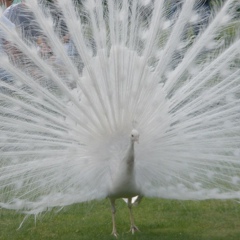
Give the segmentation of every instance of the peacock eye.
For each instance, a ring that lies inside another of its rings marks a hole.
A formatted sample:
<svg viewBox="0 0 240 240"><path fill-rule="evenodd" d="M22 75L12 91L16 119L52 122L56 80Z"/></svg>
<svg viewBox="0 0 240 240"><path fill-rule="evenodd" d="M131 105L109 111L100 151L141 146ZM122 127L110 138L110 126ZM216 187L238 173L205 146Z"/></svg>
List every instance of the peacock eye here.
<svg viewBox="0 0 240 240"><path fill-rule="evenodd" d="M134 137L133 133L131 136Z"/></svg>

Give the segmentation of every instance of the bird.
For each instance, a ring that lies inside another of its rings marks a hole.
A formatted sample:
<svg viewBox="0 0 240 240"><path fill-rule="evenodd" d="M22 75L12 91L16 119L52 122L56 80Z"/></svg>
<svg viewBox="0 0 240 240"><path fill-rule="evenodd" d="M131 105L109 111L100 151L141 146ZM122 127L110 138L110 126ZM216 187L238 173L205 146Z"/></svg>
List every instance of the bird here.
<svg viewBox="0 0 240 240"><path fill-rule="evenodd" d="M110 187L108 191L108 196L110 200L111 203L112 213L113 229L112 234L117 237L117 233L115 221L115 211L116 213L115 205L115 201L117 198L121 198L123 197L127 198L127 202L130 214L131 223L131 227L130 229L133 233L137 230L138 232L138 228L135 226L133 217L132 212L132 198L139 195L141 193L136 185L136 184L134 176L134 144L139 141L139 134L137 130L133 129L131 132L131 138L129 146L123 158L120 163L119 170L117 173L112 175L111 178L111 183Z"/></svg>
<svg viewBox="0 0 240 240"><path fill-rule="evenodd" d="M14 16L20 16L17 22L9 15L14 8L6 14L2 8L0 14L12 22L12 28L0 19L0 33L4 52L0 58L0 207L23 212L27 215L37 215L45 211L91 200L109 199L112 213L113 236L118 236L115 218L116 210L115 203L116 199L126 199L130 217L130 233L139 231L133 216L133 207L148 197L183 200L228 199L240 199L240 165L240 107L239 30L238 1L230 0L213 4L209 13L204 10L202 1L194 0L167 1L139 0L106 0L102 1L92 0L79 1L63 0L54 2L33 0L26 0L18 6ZM31 28L24 25L26 17L31 23Z"/></svg>

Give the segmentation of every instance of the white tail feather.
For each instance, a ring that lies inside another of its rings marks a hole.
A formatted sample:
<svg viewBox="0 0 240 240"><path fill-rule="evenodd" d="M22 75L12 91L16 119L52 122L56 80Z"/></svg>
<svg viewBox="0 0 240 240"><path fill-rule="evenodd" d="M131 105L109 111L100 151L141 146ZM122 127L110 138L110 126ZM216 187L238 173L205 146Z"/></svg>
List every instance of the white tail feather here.
<svg viewBox="0 0 240 240"><path fill-rule="evenodd" d="M240 166L240 131L239 122L240 116L239 33L234 28L236 1L229 0L209 18L209 22L197 27L196 19L200 19L198 15L201 4L197 1L185 0L175 14L170 14L171 10L167 1L115 1L111 0L103 1L87 0L79 7L76 2L67 0L58 1L57 10L66 26L66 30L74 53L69 54L61 32L64 27L56 28L56 23L48 7L36 0L26 0L27 10L33 13L38 38L42 38L53 54L49 58L40 52L35 38L26 37L16 22L16 28L10 28L4 21L0 21L0 31L5 41L4 46L6 53L0 56L0 68L3 72L0 83L0 206L11 209L19 209L35 214L53 207L108 197L110 185L125 153L128 147L131 130L135 127L140 135L139 144L135 145L133 178L131 180L136 186L140 195L179 199L239 198ZM229 27L233 28L232 35L226 34Z"/></svg>

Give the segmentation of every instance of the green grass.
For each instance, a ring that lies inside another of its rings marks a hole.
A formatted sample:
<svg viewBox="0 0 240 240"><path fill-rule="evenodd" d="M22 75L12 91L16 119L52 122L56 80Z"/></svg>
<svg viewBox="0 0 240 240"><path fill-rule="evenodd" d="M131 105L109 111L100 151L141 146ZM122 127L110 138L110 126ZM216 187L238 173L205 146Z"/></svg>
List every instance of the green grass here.
<svg viewBox="0 0 240 240"><path fill-rule="evenodd" d="M117 200L117 227L119 235L119 239L137 239L141 240L145 239L178 240L240 240L240 204L235 201L181 201L150 199L143 199L140 205L134 208L134 215L136 220L136 224L141 231L133 235L128 232L129 228L129 219L127 205L121 200ZM65 239L69 240L80 239L115 239L110 235L112 226L111 220L110 205L106 199L102 201L98 201L70 206L57 213L53 211L45 213L38 217L35 225L34 217L30 216L24 223L20 230L16 230L25 216L24 215L11 211L0 209L0 240L21 240L56 239L61 240Z"/></svg>

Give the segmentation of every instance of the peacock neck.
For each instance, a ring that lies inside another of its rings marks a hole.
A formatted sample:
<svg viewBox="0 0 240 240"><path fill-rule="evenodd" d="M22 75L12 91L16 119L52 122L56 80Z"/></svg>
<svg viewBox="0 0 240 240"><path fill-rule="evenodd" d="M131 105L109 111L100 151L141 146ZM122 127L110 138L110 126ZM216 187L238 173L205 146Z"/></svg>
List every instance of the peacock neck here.
<svg viewBox="0 0 240 240"><path fill-rule="evenodd" d="M131 140L130 143L129 147L127 151L125 161L126 159L127 168L127 172L129 173L133 171L134 165L134 141Z"/></svg>

